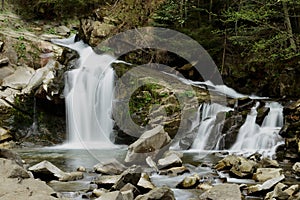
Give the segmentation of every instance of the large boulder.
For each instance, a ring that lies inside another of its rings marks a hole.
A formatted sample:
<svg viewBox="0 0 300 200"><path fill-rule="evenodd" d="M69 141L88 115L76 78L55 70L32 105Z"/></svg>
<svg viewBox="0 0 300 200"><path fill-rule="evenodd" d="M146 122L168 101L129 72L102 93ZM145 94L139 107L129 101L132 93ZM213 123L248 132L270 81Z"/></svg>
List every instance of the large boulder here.
<svg viewBox="0 0 300 200"><path fill-rule="evenodd" d="M266 181L261 184L252 185L247 188L248 194L255 193L263 191L265 191L269 190L274 186L285 178L285 176L283 175L279 175L281 176L270 179Z"/></svg>
<svg viewBox="0 0 300 200"><path fill-rule="evenodd" d="M161 169L166 168L178 167L182 166L182 161L181 159L177 154L173 153L171 154L170 154L158 160L158 164L157 167Z"/></svg>
<svg viewBox="0 0 300 200"><path fill-rule="evenodd" d="M101 163L99 163L94 166L94 170L96 173L107 174L111 174L118 175L122 173L126 168L124 165L115 159L113 160Z"/></svg>
<svg viewBox="0 0 300 200"><path fill-rule="evenodd" d="M18 67L16 71L11 75L4 78L3 81L2 86L4 87L8 87L13 89L18 90L25 88L27 86L35 71L34 69L27 67Z"/></svg>
<svg viewBox="0 0 300 200"><path fill-rule="evenodd" d="M277 177L281 177L281 176L283 172L284 171L280 168L259 168L255 171L257 172L253 174L253 179L259 182L264 182L270 179L277 178Z"/></svg>
<svg viewBox="0 0 300 200"><path fill-rule="evenodd" d="M22 167L14 162L13 160L9 160L4 158L0 158L0 173L1 177L12 178L30 178L30 174Z"/></svg>
<svg viewBox="0 0 300 200"><path fill-rule="evenodd" d="M131 184L136 186L138 183L141 177L141 167L137 166L132 166L123 172L120 176L120 177L112 187L111 189L114 190L119 190L123 187L128 183L132 183Z"/></svg>
<svg viewBox="0 0 300 200"><path fill-rule="evenodd" d="M153 159L158 154L161 149L170 143L171 139L168 134L164 131L163 126L159 125L153 129L150 130L143 133L137 141L132 144L128 147L128 151L125 160L125 162L145 162L145 159L150 155Z"/></svg>

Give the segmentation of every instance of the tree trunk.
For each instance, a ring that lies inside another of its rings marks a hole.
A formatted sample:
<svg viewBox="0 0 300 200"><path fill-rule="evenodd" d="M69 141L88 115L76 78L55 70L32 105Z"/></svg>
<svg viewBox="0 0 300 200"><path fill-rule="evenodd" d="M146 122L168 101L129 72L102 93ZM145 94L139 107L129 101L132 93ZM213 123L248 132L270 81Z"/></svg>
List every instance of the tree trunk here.
<svg viewBox="0 0 300 200"><path fill-rule="evenodd" d="M287 4L285 1L282 1L283 8L285 21L289 39L291 48L295 51L297 50L296 44L294 39L293 36L293 32L291 22L289 16L289 14Z"/></svg>

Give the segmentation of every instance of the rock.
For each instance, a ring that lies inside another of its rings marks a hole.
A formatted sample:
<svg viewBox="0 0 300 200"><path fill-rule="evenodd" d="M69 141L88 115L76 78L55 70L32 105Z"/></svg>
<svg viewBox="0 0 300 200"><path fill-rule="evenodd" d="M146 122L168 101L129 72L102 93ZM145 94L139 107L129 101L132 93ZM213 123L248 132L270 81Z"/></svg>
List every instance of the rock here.
<svg viewBox="0 0 300 200"><path fill-rule="evenodd" d="M238 157L238 163L234 163L234 164L230 170L230 172L237 176L242 178L245 177L252 175L253 171L254 171L255 167L257 164L255 161L249 160L246 159L242 157Z"/></svg>
<svg viewBox="0 0 300 200"><path fill-rule="evenodd" d="M120 191L115 191L111 192L105 193L95 200L124 200L123 197L123 196Z"/></svg>
<svg viewBox="0 0 300 200"><path fill-rule="evenodd" d="M118 175L122 173L126 168L123 164L119 162L115 159L107 162L101 163L100 163L94 166L94 170L97 174L98 173L113 175Z"/></svg>
<svg viewBox="0 0 300 200"><path fill-rule="evenodd" d="M33 200L59 200L51 195L55 194L54 190L51 187L47 186L45 182L37 180L30 178L21 180L19 179L5 179L4 177L0 177L0 195L1 199L6 200L20 199Z"/></svg>
<svg viewBox="0 0 300 200"><path fill-rule="evenodd" d="M9 76L15 72L14 68L13 68L10 66L3 66L5 67L1 67L0 70L0 84L1 84L3 79L8 76Z"/></svg>
<svg viewBox="0 0 300 200"><path fill-rule="evenodd" d="M53 39L62 39L63 37L58 35L50 34L43 34L39 36L41 40L49 41L49 42Z"/></svg>
<svg viewBox="0 0 300 200"><path fill-rule="evenodd" d="M207 191L213 188L213 186L207 183L203 183L199 184L196 188L197 189L204 190L202 191Z"/></svg>
<svg viewBox="0 0 300 200"><path fill-rule="evenodd" d="M4 46L4 42L0 41L0 52L2 52Z"/></svg>
<svg viewBox="0 0 300 200"><path fill-rule="evenodd" d="M104 194L108 192L109 192L109 191L103 188L99 188L101 189L94 189L92 193L95 197L99 197Z"/></svg>
<svg viewBox="0 0 300 200"><path fill-rule="evenodd" d="M125 191L121 192L123 199L124 200L134 200L134 195L132 191L130 190Z"/></svg>
<svg viewBox="0 0 300 200"><path fill-rule="evenodd" d="M158 168L163 169L165 168L178 167L182 166L182 161L181 159L177 154L173 153L174 154L170 154L167 156L158 160Z"/></svg>
<svg viewBox="0 0 300 200"><path fill-rule="evenodd" d="M0 175L1 177L10 178L30 178L30 174L22 167L21 166L16 164L14 161L3 158L0 158Z"/></svg>
<svg viewBox="0 0 300 200"><path fill-rule="evenodd" d="M135 198L135 200L175 200L174 194L172 190L170 188L166 187L162 187L158 188L155 188L149 192L143 195L140 195Z"/></svg>
<svg viewBox="0 0 300 200"><path fill-rule="evenodd" d="M201 195L200 195L199 199L202 200L208 200L206 199L213 200L240 200L242 199L242 195L240 191L239 186L236 184L219 184L221 185L216 185L212 188L206 192Z"/></svg>
<svg viewBox="0 0 300 200"><path fill-rule="evenodd" d="M6 65L10 64L9 63L9 58L7 57L3 57L5 58L0 58L0 67Z"/></svg>
<svg viewBox="0 0 300 200"><path fill-rule="evenodd" d="M285 178L284 174L283 176L282 174L281 176L270 179L266 181L262 184L253 185L248 187L247 190L248 190L248 194L249 194L262 191L271 189L274 186Z"/></svg>
<svg viewBox="0 0 300 200"><path fill-rule="evenodd" d="M292 167L293 170L296 174L300 174L300 162L296 162Z"/></svg>
<svg viewBox="0 0 300 200"><path fill-rule="evenodd" d="M0 148L7 149L13 149L17 146L16 143L17 142L11 141L7 141L5 142L0 144Z"/></svg>
<svg viewBox="0 0 300 200"><path fill-rule="evenodd" d="M135 186L130 183L127 183L125 186L120 189L121 192L130 191L131 191L134 197L138 196L140 193L139 189Z"/></svg>
<svg viewBox="0 0 300 200"><path fill-rule="evenodd" d="M182 175L182 174L190 172L190 171L187 167L183 166L179 167L175 167L168 169L164 170L160 170L159 173L161 175L175 176Z"/></svg>
<svg viewBox="0 0 300 200"><path fill-rule="evenodd" d="M23 166L23 162L20 156L14 152L10 150L6 149L1 149L0 147L0 158L3 158L8 159L13 161L17 164L21 166Z"/></svg>
<svg viewBox="0 0 300 200"><path fill-rule="evenodd" d="M288 188L283 191L286 192L289 196L293 196L298 190L299 192L299 185L293 185Z"/></svg>
<svg viewBox="0 0 300 200"><path fill-rule="evenodd" d="M119 175L103 175L99 176L94 180L91 182L97 184L99 188L102 188L109 189L119 180L121 176Z"/></svg>
<svg viewBox="0 0 300 200"><path fill-rule="evenodd" d="M132 166L126 170L121 174L119 179L117 181L112 187L112 190L119 190L123 187L128 183L130 183L134 185L137 185L141 177L141 167L137 166Z"/></svg>
<svg viewBox="0 0 300 200"><path fill-rule="evenodd" d="M18 90L25 88L28 84L30 80L34 73L34 69L27 67L18 67L18 69L11 75L4 78L3 81L2 86L7 87L9 87Z"/></svg>
<svg viewBox="0 0 300 200"><path fill-rule="evenodd" d="M229 155L227 156L221 160L219 161L218 162L214 167L216 170L221 171L219 170L231 169L231 167L235 164L239 162L239 157L234 155Z"/></svg>
<svg viewBox="0 0 300 200"><path fill-rule="evenodd" d="M59 181L67 182L68 181L73 181L83 179L83 177L84 177L82 172L71 172L69 173L64 173L64 175L63 176L59 178Z"/></svg>
<svg viewBox="0 0 300 200"><path fill-rule="evenodd" d="M75 192L80 191L85 192L97 188L97 185L93 184L89 184L91 183L88 181L71 181L67 182L55 181L51 181L47 184L57 192Z"/></svg>
<svg viewBox="0 0 300 200"><path fill-rule="evenodd" d="M62 178L67 174L61 170L54 165L50 162L45 160L29 168L29 169L33 174L35 178L39 178L42 180L48 181L53 180L57 180Z"/></svg>
<svg viewBox="0 0 300 200"><path fill-rule="evenodd" d="M58 26L60 27L56 27L56 31L59 35L64 36L68 36L70 33L70 29L68 27L64 26Z"/></svg>
<svg viewBox="0 0 300 200"><path fill-rule="evenodd" d="M279 167L279 163L275 160L273 160L269 158L262 158L261 162L260 160L258 164L262 166L263 168L274 167Z"/></svg>
<svg viewBox="0 0 300 200"><path fill-rule="evenodd" d="M150 168L151 167L154 171L158 172L156 171L159 171L157 165L156 164L150 156L149 155L146 159L146 162Z"/></svg>
<svg viewBox="0 0 300 200"><path fill-rule="evenodd" d="M286 185L282 183L278 183L275 187L273 191L266 194L268 195L265 196L265 200L266 200L281 199L279 200L287 199L291 196L290 195L283 191L287 186Z"/></svg>
<svg viewBox="0 0 300 200"><path fill-rule="evenodd" d="M142 173L141 177L138 183L137 184L138 187L142 189L141 190L149 192L147 191L149 191L155 188L155 187L151 181L149 175L145 173Z"/></svg>
<svg viewBox="0 0 300 200"><path fill-rule="evenodd" d="M276 178L277 177L281 177L281 175L283 171L281 168L259 168L255 171L257 172L253 174L253 179L259 182L264 182L270 179Z"/></svg>
<svg viewBox="0 0 300 200"><path fill-rule="evenodd" d="M125 162L145 162L145 159L150 155L153 159L163 147L170 143L171 139L168 134L164 131L163 126L159 125L158 126L142 134L139 139L128 147L128 151L125 160Z"/></svg>
<svg viewBox="0 0 300 200"><path fill-rule="evenodd" d="M199 183L200 178L198 174L195 174L184 178L176 187L178 188L187 189L195 188Z"/></svg>
<svg viewBox="0 0 300 200"><path fill-rule="evenodd" d="M0 143L7 141L12 139L12 137L9 133L9 131L1 127L0 128Z"/></svg>
<svg viewBox="0 0 300 200"><path fill-rule="evenodd" d="M81 172L86 172L87 171L85 167L81 166L79 166L76 170L76 171Z"/></svg>

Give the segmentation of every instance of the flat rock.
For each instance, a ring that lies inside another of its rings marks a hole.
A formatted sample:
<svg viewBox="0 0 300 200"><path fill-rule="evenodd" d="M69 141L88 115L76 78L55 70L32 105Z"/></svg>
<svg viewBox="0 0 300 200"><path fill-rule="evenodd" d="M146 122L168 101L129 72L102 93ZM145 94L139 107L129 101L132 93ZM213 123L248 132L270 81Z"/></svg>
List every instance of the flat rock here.
<svg viewBox="0 0 300 200"><path fill-rule="evenodd" d="M281 168L259 168L255 171L257 172L253 174L253 179L259 182L264 182L268 180L273 178L280 177L283 171Z"/></svg>
<svg viewBox="0 0 300 200"><path fill-rule="evenodd" d="M2 82L2 81L5 77L9 76L15 72L15 70L10 66L3 66L5 67L1 67L0 70L0 82Z"/></svg>
<svg viewBox="0 0 300 200"><path fill-rule="evenodd" d="M58 181L65 181L63 182L72 181L83 179L84 175L83 177L83 172L71 172L67 173L64 173L64 175L58 179L60 180Z"/></svg>
<svg viewBox="0 0 300 200"><path fill-rule="evenodd" d="M2 86L7 87L9 87L18 90L25 88L28 84L30 80L34 73L34 69L27 67L18 67L18 68L14 73L9 76L5 77L3 80Z"/></svg>
<svg viewBox="0 0 300 200"><path fill-rule="evenodd" d="M119 190L123 187L128 183L131 183L133 185L137 185L141 177L141 170L142 170L140 166L132 166L126 170L121 174L119 179L117 181L112 187L112 190Z"/></svg>
<svg viewBox="0 0 300 200"><path fill-rule="evenodd" d="M158 160L158 165L157 165L159 169L175 167L179 167L182 166L182 161L181 159L177 154L173 153L171 154L170 154L165 157Z"/></svg>
<svg viewBox="0 0 300 200"><path fill-rule="evenodd" d="M262 191L264 190L268 190L270 189L285 178L284 174L283 176L282 174L281 176L270 179L266 181L262 184L260 184L249 186L247 190L248 190L248 194L249 194Z"/></svg>
<svg viewBox="0 0 300 200"><path fill-rule="evenodd" d="M240 190L239 185L235 184L219 184L221 185L216 185L212 188L206 192L202 194L199 198L201 200L208 200L206 199L213 200L241 200L242 198L242 196Z"/></svg>
<svg viewBox="0 0 300 200"><path fill-rule="evenodd" d="M115 191L111 192L105 193L95 200L124 200L123 197L122 193L119 191Z"/></svg>
<svg viewBox="0 0 300 200"><path fill-rule="evenodd" d="M141 190L145 191L149 191L155 188L154 184L152 183L148 174L144 173L142 173L141 177L138 183L137 184L138 187L142 189Z"/></svg>
<svg viewBox="0 0 300 200"><path fill-rule="evenodd" d="M175 200L175 197L173 192L170 188L166 187L158 187L160 188L155 188L149 192L143 195L140 195L135 198L135 200L164 200L162 199L169 200Z"/></svg>
<svg viewBox="0 0 300 200"><path fill-rule="evenodd" d="M95 184L90 184L90 182L88 181L71 181L67 182L55 181L51 181L47 184L57 192L73 192L84 191L84 192L97 188L97 185Z"/></svg>
<svg viewBox="0 0 300 200"><path fill-rule="evenodd" d="M180 167L173 167L169 169L161 170L159 172L160 176L161 175L176 176L181 175L185 173L190 172L190 171L187 167L183 166Z"/></svg>
<svg viewBox="0 0 300 200"><path fill-rule="evenodd" d="M113 175L118 175L122 173L126 168L123 164L119 162L115 159L113 160L102 163L98 163L98 164L94 166L94 171L97 173Z"/></svg>
<svg viewBox="0 0 300 200"><path fill-rule="evenodd" d="M103 175L99 176L94 180L91 182L96 184L101 188L110 189L121 177L120 175Z"/></svg>
<svg viewBox="0 0 300 200"><path fill-rule="evenodd" d="M45 160L29 168L29 169L33 174L35 178L39 178L42 180L48 181L51 180L56 180L62 178L67 174L50 162Z"/></svg>

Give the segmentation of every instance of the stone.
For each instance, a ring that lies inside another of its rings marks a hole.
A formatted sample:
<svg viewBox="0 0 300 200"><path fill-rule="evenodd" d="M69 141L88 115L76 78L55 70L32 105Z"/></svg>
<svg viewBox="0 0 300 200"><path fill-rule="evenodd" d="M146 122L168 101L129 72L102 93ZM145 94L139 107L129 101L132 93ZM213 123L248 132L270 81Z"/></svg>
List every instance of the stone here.
<svg viewBox="0 0 300 200"><path fill-rule="evenodd" d="M53 180L57 180L62 178L67 174L50 162L45 160L29 168L29 172L30 170L33 174L35 178L39 178L42 180L48 181Z"/></svg>
<svg viewBox="0 0 300 200"><path fill-rule="evenodd" d="M123 200L123 196L120 191L112 191L114 192L110 192L102 194L99 198L95 199L98 200Z"/></svg>
<svg viewBox="0 0 300 200"><path fill-rule="evenodd" d="M123 187L128 183L131 183L133 185L137 185L141 177L141 170L142 170L140 166L137 166L133 165L122 173L116 183L112 186L112 190L119 190Z"/></svg>
<svg viewBox="0 0 300 200"><path fill-rule="evenodd" d="M86 172L87 171L85 167L81 166L80 166L75 170L81 172Z"/></svg>
<svg viewBox="0 0 300 200"><path fill-rule="evenodd" d="M279 167L279 163L275 160L273 160L269 158L262 158L261 161L260 160L258 164L259 164L264 168L266 168L271 167L269 168L275 167Z"/></svg>
<svg viewBox="0 0 300 200"><path fill-rule="evenodd" d="M109 191L103 188L99 188L101 189L94 189L92 193L95 197L99 197L104 194L108 192L109 192Z"/></svg>
<svg viewBox="0 0 300 200"><path fill-rule="evenodd" d="M283 191L285 192L290 196L294 195L298 190L299 192L299 185L293 185L291 186L285 190Z"/></svg>
<svg viewBox="0 0 300 200"><path fill-rule="evenodd" d="M121 192L123 199L124 200L134 200L134 195L132 191L130 190L125 191Z"/></svg>
<svg viewBox="0 0 300 200"><path fill-rule="evenodd" d="M7 57L3 57L5 58L0 58L0 67L3 66L10 64L9 63L9 58Z"/></svg>
<svg viewBox="0 0 300 200"><path fill-rule="evenodd" d="M242 199L242 195L240 191L239 185L235 184L218 184L220 185L216 185L212 188L206 192L201 195L200 195L199 199L202 200L208 200L206 199L213 200L240 200Z"/></svg>
<svg viewBox="0 0 300 200"><path fill-rule="evenodd" d="M84 175L83 177L83 172L71 172L69 173L64 173L64 175L58 179L60 180L59 181L67 182L68 181L73 181L83 179Z"/></svg>
<svg viewBox="0 0 300 200"><path fill-rule="evenodd" d="M79 191L84 192L97 188L97 185L95 184L90 184L90 182L88 181L74 181L64 182L53 180L48 183L48 185L52 188L57 192L75 192Z"/></svg>
<svg viewBox="0 0 300 200"><path fill-rule="evenodd" d="M97 184L99 188L111 189L110 188L122 177L119 175L103 175L99 176L94 180L91 182Z"/></svg>
<svg viewBox="0 0 300 200"><path fill-rule="evenodd" d="M49 41L49 42L53 39L62 39L63 37L59 35L49 34L43 34L39 36L41 40Z"/></svg>
<svg viewBox="0 0 300 200"><path fill-rule="evenodd" d="M11 140L12 138L12 137L9 133L9 131L1 127L0 128L0 143L4 142L5 141Z"/></svg>
<svg viewBox="0 0 300 200"><path fill-rule="evenodd" d="M2 52L4 46L4 42L2 41L0 41L0 52Z"/></svg>
<svg viewBox="0 0 300 200"><path fill-rule="evenodd" d="M182 174L190 172L190 171L187 167L183 166L179 167L173 167L169 169L164 170L160 170L159 173L161 175L175 176L182 175Z"/></svg>
<svg viewBox="0 0 300 200"><path fill-rule="evenodd" d="M164 200L162 199L169 200L175 200L175 197L173 192L170 188L163 186L165 187L161 187L155 188L147 193L143 195L140 195L135 198L135 200Z"/></svg>
<svg viewBox="0 0 300 200"><path fill-rule="evenodd" d="M145 162L145 159L150 155L153 159L163 147L170 143L171 139L168 134L164 131L163 126L159 125L158 126L142 134L139 139L128 147L128 151L125 160L125 162L129 163L132 162Z"/></svg>
<svg viewBox="0 0 300 200"><path fill-rule="evenodd" d="M156 164L150 156L149 155L146 159L146 162L150 168L151 167L154 171L158 172L156 171L160 171L159 170Z"/></svg>
<svg viewBox="0 0 300 200"><path fill-rule="evenodd" d="M30 174L22 167L14 162L13 160L9 160L4 158L0 158L0 175L1 177L10 178L30 178Z"/></svg>
<svg viewBox="0 0 300 200"><path fill-rule="evenodd" d="M213 188L214 187L210 184L206 183L202 183L200 184L195 188L197 189L204 190L202 191L207 191Z"/></svg>
<svg viewBox="0 0 300 200"><path fill-rule="evenodd" d="M216 170L221 171L219 170L231 169L231 167L235 164L239 162L239 157L234 155L229 155L227 156L221 160L219 161L218 162L214 167Z"/></svg>
<svg viewBox="0 0 300 200"><path fill-rule="evenodd" d="M237 176L241 178L246 177L252 175L253 172L257 164L255 161L249 160L246 159L242 157L238 157L238 162L233 164L232 169L231 167L230 172Z"/></svg>
<svg viewBox="0 0 300 200"><path fill-rule="evenodd" d="M119 190L122 191L120 192L131 191L134 197L138 196L140 193L139 189L135 186L130 183L128 183Z"/></svg>
<svg viewBox="0 0 300 200"><path fill-rule="evenodd" d="M52 196L51 195L55 194L55 191L44 182L39 180L36 180L31 178L25 179L5 179L7 178L1 176L0 179L0 195L1 199L6 200L20 199L33 200L57 200L59 199Z"/></svg>
<svg viewBox="0 0 300 200"><path fill-rule="evenodd" d="M300 162L296 162L292 167L293 170L296 174L300 174Z"/></svg>
<svg viewBox="0 0 300 200"><path fill-rule="evenodd" d="M18 90L25 88L28 84L30 80L34 73L34 69L27 67L18 67L18 68L14 73L9 76L5 77L3 80L2 86L7 87L9 87Z"/></svg>
<svg viewBox="0 0 300 200"><path fill-rule="evenodd" d="M182 161L181 159L177 154L173 153L174 154L170 154L165 157L158 160L158 165L157 165L159 169L162 169L174 167L178 167L182 166Z"/></svg>
<svg viewBox="0 0 300 200"><path fill-rule="evenodd" d="M249 194L262 191L271 189L274 186L285 178L284 174L283 176L282 174L281 176L270 179L266 181L262 184L252 185L247 188L248 192L248 194Z"/></svg>
<svg viewBox="0 0 300 200"><path fill-rule="evenodd" d="M10 66L3 66L5 67L1 67L0 70L0 84L4 78L8 76L9 76L15 72L14 68L13 68Z"/></svg>
<svg viewBox="0 0 300 200"><path fill-rule="evenodd" d="M94 171L97 173L112 175L118 175L122 173L126 168L124 165L115 159L113 160L102 163L98 163L98 164L94 166Z"/></svg>
<svg viewBox="0 0 300 200"><path fill-rule="evenodd" d="M280 177L283 171L281 168L259 168L255 171L257 172L253 174L253 179L256 181L260 182L264 182L270 179L277 178L275 177Z"/></svg>
<svg viewBox="0 0 300 200"><path fill-rule="evenodd" d="M59 35L64 36L66 36L70 34L70 29L68 27L64 26L58 26L60 27L56 27L56 31Z"/></svg>
<svg viewBox="0 0 300 200"><path fill-rule="evenodd" d="M14 161L17 164L21 166L23 166L23 161L19 155L13 151L8 149L1 149L0 147L0 158L3 158Z"/></svg>
<svg viewBox="0 0 300 200"><path fill-rule="evenodd" d="M145 191L149 191L155 188L154 184L152 183L148 174L144 173L143 174L142 172L141 177L138 183L137 184L138 187L142 189L141 190Z"/></svg>
<svg viewBox="0 0 300 200"><path fill-rule="evenodd" d="M178 188L185 189L189 189L194 188L199 184L200 178L198 174L193 174L195 175L188 176L183 179L176 187Z"/></svg>

